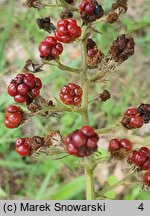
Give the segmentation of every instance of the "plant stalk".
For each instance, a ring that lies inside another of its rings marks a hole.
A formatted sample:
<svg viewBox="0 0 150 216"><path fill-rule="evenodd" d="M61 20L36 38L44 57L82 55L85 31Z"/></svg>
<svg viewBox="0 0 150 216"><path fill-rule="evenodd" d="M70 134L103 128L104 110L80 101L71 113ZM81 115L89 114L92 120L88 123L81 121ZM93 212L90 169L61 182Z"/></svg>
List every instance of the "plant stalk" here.
<svg viewBox="0 0 150 216"><path fill-rule="evenodd" d="M119 181L116 183L108 187L97 193L97 195L96 199L101 199L99 198L103 197L103 195L107 192L116 188L124 184L125 184L126 180L131 176L132 176L135 171L136 170L134 170L130 172L124 177Z"/></svg>
<svg viewBox="0 0 150 216"><path fill-rule="evenodd" d="M83 89L83 94L81 108L82 121L83 125L89 125L88 107L88 85L89 85L87 76L87 72L86 55L86 43L85 36L88 29L86 26L85 29L83 32L83 36L81 42L82 60L82 68L80 77L82 89ZM92 162L90 157L85 157L84 160L85 177L86 185L86 199L89 200L94 200L95 196L94 179L93 175L93 171Z"/></svg>

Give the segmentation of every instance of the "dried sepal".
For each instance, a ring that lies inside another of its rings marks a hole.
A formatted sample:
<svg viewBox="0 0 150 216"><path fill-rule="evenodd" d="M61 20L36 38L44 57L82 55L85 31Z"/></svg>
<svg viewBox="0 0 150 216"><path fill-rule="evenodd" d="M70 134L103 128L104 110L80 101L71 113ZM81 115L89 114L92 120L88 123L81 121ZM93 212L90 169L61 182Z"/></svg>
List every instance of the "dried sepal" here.
<svg viewBox="0 0 150 216"><path fill-rule="evenodd" d="M38 18L36 21L39 28L44 30L51 34L53 32L57 29L56 28L54 25L51 21L50 17L47 17L43 18Z"/></svg>
<svg viewBox="0 0 150 216"><path fill-rule="evenodd" d="M24 73L29 72L33 72L33 73L37 72L41 72L42 70L42 65L38 64L39 63L34 63L31 59L28 59L27 61L26 59L26 63L24 67L23 72L26 72Z"/></svg>
<svg viewBox="0 0 150 216"><path fill-rule="evenodd" d="M45 138L45 145L48 146L62 146L63 144L63 139L59 131L50 131Z"/></svg>
<svg viewBox="0 0 150 216"><path fill-rule="evenodd" d="M95 66L100 63L104 56L103 52L100 50L96 48L94 48L95 52L96 50L95 55L91 56L87 56L86 59L86 63L87 61L88 66Z"/></svg>
<svg viewBox="0 0 150 216"><path fill-rule="evenodd" d="M92 40L94 39L88 38L87 37L86 44L87 51L91 49L92 49L96 48L96 44L95 41Z"/></svg>
<svg viewBox="0 0 150 216"><path fill-rule="evenodd" d="M40 0L27 0L24 2L24 6L31 8L35 8L39 10L40 9L44 6L42 5Z"/></svg>
<svg viewBox="0 0 150 216"><path fill-rule="evenodd" d="M106 22L110 23L111 24L115 23L115 21L116 23L119 17L118 13L114 12L116 11L111 11L111 13L110 11L106 17Z"/></svg>
<svg viewBox="0 0 150 216"><path fill-rule="evenodd" d="M112 9L116 11L118 11L119 15L121 13L126 13L127 9L128 11L127 1L125 0L117 0L115 4L114 2L112 5Z"/></svg>
<svg viewBox="0 0 150 216"><path fill-rule="evenodd" d="M68 9L64 9L60 14L60 18L62 19L71 18L73 17L73 13L69 10Z"/></svg>
<svg viewBox="0 0 150 216"><path fill-rule="evenodd" d="M109 91L105 89L102 93L97 95L95 98L96 101L103 101L104 102L110 99L111 97L111 95Z"/></svg>
<svg viewBox="0 0 150 216"><path fill-rule="evenodd" d="M31 140L31 144L30 144L32 149L32 153L34 151L38 151L37 150L45 145L45 142L44 137L37 136L33 136Z"/></svg>

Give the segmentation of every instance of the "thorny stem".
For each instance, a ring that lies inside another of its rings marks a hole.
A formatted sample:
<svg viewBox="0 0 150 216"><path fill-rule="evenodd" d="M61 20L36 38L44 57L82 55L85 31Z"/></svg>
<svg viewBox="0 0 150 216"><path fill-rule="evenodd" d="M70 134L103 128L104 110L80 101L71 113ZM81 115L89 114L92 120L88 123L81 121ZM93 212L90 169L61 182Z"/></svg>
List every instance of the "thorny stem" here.
<svg viewBox="0 0 150 216"><path fill-rule="evenodd" d="M51 107L47 106L44 108L43 108L37 112L29 114L32 116L44 114L46 112L56 113L63 112L80 112L80 110L78 109L74 109L66 106L62 106L58 105L60 106L53 106Z"/></svg>
<svg viewBox="0 0 150 216"><path fill-rule="evenodd" d="M130 172L124 177L119 181L116 183L106 188L105 188L99 192L98 191L96 199L101 199L105 193L118 187L125 184L127 179L131 176L132 176L132 174L136 171L134 170L133 170Z"/></svg>
<svg viewBox="0 0 150 216"><path fill-rule="evenodd" d="M66 71L74 73L78 73L81 71L77 68L70 67L61 63L59 59L55 61L57 62L55 63L53 63L45 61L43 63L45 66L46 64L56 66L60 69L64 71Z"/></svg>
<svg viewBox="0 0 150 216"><path fill-rule="evenodd" d="M59 7L63 7L63 4L59 4L55 5L57 4L46 3L42 3L43 6L46 7L56 8Z"/></svg>
<svg viewBox="0 0 150 216"><path fill-rule="evenodd" d="M86 55L86 41L85 39L88 28L86 27L85 27L82 38L81 42L82 60L82 70L80 75L81 85L83 90L83 94L81 108L81 112L83 125L87 125L89 124L88 107L88 85L89 85L87 77L87 72ZM94 178L93 175L93 171L92 158L90 157L86 158L85 156L84 161L85 176L86 182L86 199L89 200L93 200L95 197Z"/></svg>
<svg viewBox="0 0 150 216"><path fill-rule="evenodd" d="M109 127L102 128L97 130L96 132L99 134L105 134L111 132L121 126L119 125L121 124L117 123L116 124L108 126Z"/></svg>
<svg viewBox="0 0 150 216"><path fill-rule="evenodd" d="M79 70L81 69L77 68L70 67L61 63L59 59L57 59L56 62L58 63L58 67L62 70L64 70L75 73L79 73L81 71Z"/></svg>
<svg viewBox="0 0 150 216"><path fill-rule="evenodd" d="M38 112L32 115L42 114L47 111L52 112L77 112L81 114L82 116L82 121L83 125L89 125L88 104L88 90L89 84L90 82L94 82L98 79L102 79L105 75L107 73L111 70L106 67L102 68L94 75L88 80L87 73L87 69L88 69L86 61L86 40L90 33L89 29L100 22L106 20L106 16L102 17L102 18L90 25L82 27L84 28L84 30L81 39L80 39L82 55L82 61L81 70L78 68L73 68L68 66L61 63L59 59L58 59L53 63L47 62L43 62L43 65L47 64L51 65L56 66L62 70L78 74L80 74L80 79L83 92L82 102L81 107L80 109L75 109L66 107L66 106L46 107ZM93 173L96 163L93 163L92 159L92 155L91 157L85 157L84 160L85 177L86 181L86 199L89 200L94 200L96 196L94 195L97 195L97 199L103 196L106 192L115 188L119 186L124 183L127 178L133 173L133 171L126 176L121 180L115 184L95 194L94 181ZM52 7L52 8L57 7L64 7L71 10L72 11L78 11L79 9L73 6L68 4L65 0L60 0L60 4L52 5L54 4L43 3L43 6ZM101 133L100 134L108 132L113 130L112 126L110 127L98 130L97 133ZM121 12L117 11L120 16Z"/></svg>

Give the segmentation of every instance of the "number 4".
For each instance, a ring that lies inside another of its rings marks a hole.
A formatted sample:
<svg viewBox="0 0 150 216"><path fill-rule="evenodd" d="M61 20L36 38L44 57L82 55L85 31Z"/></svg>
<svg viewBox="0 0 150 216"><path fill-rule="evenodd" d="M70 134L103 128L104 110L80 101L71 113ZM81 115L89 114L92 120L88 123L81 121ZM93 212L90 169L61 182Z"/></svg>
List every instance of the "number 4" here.
<svg viewBox="0 0 150 216"><path fill-rule="evenodd" d="M141 203L138 208L139 210L143 211L144 209L143 203Z"/></svg>

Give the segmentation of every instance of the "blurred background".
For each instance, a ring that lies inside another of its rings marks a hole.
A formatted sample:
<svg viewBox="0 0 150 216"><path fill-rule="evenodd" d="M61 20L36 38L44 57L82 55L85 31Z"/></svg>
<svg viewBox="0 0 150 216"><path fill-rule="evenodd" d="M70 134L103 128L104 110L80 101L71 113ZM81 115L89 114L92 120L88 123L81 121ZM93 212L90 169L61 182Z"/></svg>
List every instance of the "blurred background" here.
<svg viewBox="0 0 150 216"><path fill-rule="evenodd" d="M40 62L37 46L44 39L47 33L39 29L36 23L36 18L50 16L55 24L61 11L48 8L38 11L34 9L24 8L22 0L0 0L0 103L0 199L85 199L85 192L83 172L78 160L74 157L70 156L61 160L53 160L49 157L42 156L37 159L21 158L15 151L15 140L19 137L31 137L35 135L41 136L46 135L48 131L58 129L65 135L75 129L81 127L81 119L79 115L70 113L62 115L59 119L55 118L46 118L36 117L17 129L7 129L3 124L3 117L5 108L8 104L13 103L13 99L7 93L7 86L9 82L16 74L21 72L27 59L31 59L35 62ZM127 13L121 17L118 23L112 25L103 23L97 25L96 28L103 34L95 34L91 35L97 43L98 47L106 54L112 42L119 34L124 33L130 34L135 37L136 47L135 54L127 61L116 69L114 73L104 82L95 86L91 86L90 95L90 100L104 89L110 90L112 96L111 99L104 103L90 104L90 122L96 129L105 127L111 125L120 119L123 113L128 107L150 102L150 25L150 0L129 0L129 9ZM70 75L52 66L44 66L44 70L36 75L42 79L44 86L41 95L48 99L58 98L58 90L65 84L71 81L78 83L78 77L75 75ZM95 173L96 185L97 189L102 187L108 181L109 185L113 184L123 177L126 172L126 168L128 165L124 162L114 162L112 163L107 163L98 166ZM107 192L106 198L113 199L150 199L150 193L141 189L142 185L138 184L132 179L133 184L130 184L125 187L120 187L115 190ZM150 146L150 123L138 130L126 132L122 129L116 131L115 136L122 137L127 137L131 139L135 145L145 145ZM62 55L61 58L64 63L75 67L80 65L80 49L77 43L65 45L65 51ZM103 157L107 157L106 147L109 139L114 137L114 134L109 133L101 136L99 147ZM105 11L110 8L113 1L109 0L102 0L100 1Z"/></svg>

